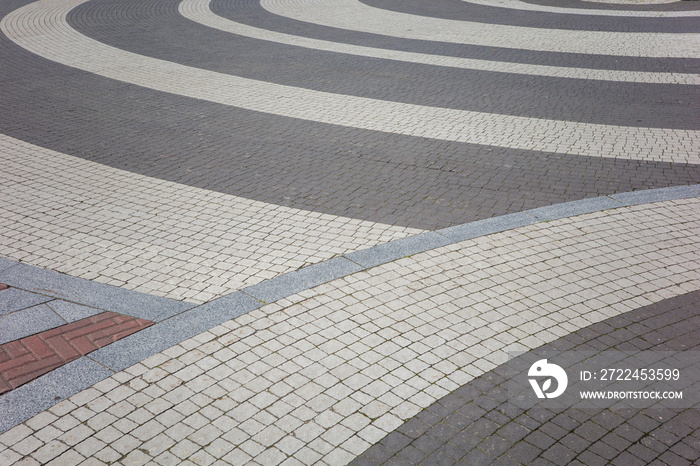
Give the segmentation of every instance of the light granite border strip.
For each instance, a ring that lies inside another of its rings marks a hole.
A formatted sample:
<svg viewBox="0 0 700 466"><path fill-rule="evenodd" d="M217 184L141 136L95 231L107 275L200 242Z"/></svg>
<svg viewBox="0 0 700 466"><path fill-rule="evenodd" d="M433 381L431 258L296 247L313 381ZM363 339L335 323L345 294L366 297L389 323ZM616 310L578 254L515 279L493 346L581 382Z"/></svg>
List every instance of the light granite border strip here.
<svg viewBox="0 0 700 466"><path fill-rule="evenodd" d="M657 202L700 197L700 184L625 193L552 205L513 214L473 222L397 240L343 256L266 281L170 316L150 327L85 356L0 397L0 434L64 399L75 394L108 377L170 347L207 330L272 302L336 279L411 255L467 240L537 223L581 215L588 213ZM41 277L52 277L42 269L22 264L8 265L10 261L0 258L0 270L9 265L6 271L21 265L25 277L34 269L37 273L36 286L41 286ZM140 293L100 284L92 284L98 286L90 290L114 288L108 292L108 298L119 300L123 296L133 297ZM87 288L92 285L82 284L89 281L66 276L61 276L62 283L75 283L75 279Z"/></svg>
<svg viewBox="0 0 700 466"><path fill-rule="evenodd" d="M262 302L240 292L235 292L226 296L226 300L220 303L213 301L211 305L203 305L196 309L190 310L172 317L91 353L87 356L115 373L125 369L149 357L214 327L263 306Z"/></svg>
<svg viewBox="0 0 700 466"><path fill-rule="evenodd" d="M19 262L12 260L0 257L0 272L7 270L20 264L19 263Z"/></svg>
<svg viewBox="0 0 700 466"><path fill-rule="evenodd" d="M266 281L243 289L244 293L262 302L270 303L333 280L364 270L363 266L345 257L341 256L299 270L288 274L282 275Z"/></svg>
<svg viewBox="0 0 700 466"><path fill-rule="evenodd" d="M0 282L15 288L87 306L154 321L161 321L196 306L192 303L165 298L95 282L22 263L17 264L0 272Z"/></svg>
<svg viewBox="0 0 700 466"><path fill-rule="evenodd" d="M361 265L365 269L377 266L386 263L394 261L400 258L404 257L451 244L452 242L449 237L433 231L420 234L402 239L402 241L393 241L379 246L348 254L345 257L354 262Z"/></svg>

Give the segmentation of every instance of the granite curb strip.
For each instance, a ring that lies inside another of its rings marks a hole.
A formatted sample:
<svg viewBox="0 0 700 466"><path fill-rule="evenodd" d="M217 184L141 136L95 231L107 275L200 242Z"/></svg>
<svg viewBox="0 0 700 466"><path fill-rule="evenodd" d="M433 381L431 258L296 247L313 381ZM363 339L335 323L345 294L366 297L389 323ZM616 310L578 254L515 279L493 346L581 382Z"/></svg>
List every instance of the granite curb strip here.
<svg viewBox="0 0 700 466"><path fill-rule="evenodd" d="M267 304L339 278L405 257L463 241L520 227L594 212L657 202L700 197L700 184L618 194L558 204L494 218L482 220L408 237L342 256L251 286L199 306L96 283L0 258L0 282L25 290L19 279L26 279L30 286L29 290L65 299L67 295L73 302L94 306L97 302L107 310L128 309L124 314L140 317L144 315L157 316L156 324L85 356L0 397L0 434L58 402L144 359L209 329ZM156 306L156 312L148 309L135 310L134 307L152 305ZM61 292L51 291L61 284ZM60 382L70 380L70 387Z"/></svg>
<svg viewBox="0 0 700 466"><path fill-rule="evenodd" d="M159 321L180 313L195 306L195 304L159 297L79 278L21 263L16 264L0 272L0 281L12 287L62 300L111 311L131 316L154 321Z"/></svg>
<svg viewBox="0 0 700 466"><path fill-rule="evenodd" d="M264 304L239 291L220 299L221 303L216 300L165 320L124 339L91 353L89 357L115 373L125 369L176 344L186 340L214 327L260 307Z"/></svg>
<svg viewBox="0 0 700 466"><path fill-rule="evenodd" d="M30 382L0 396L0 434L8 430L61 401L113 375L115 373L88 357L84 356L60 367ZM70 380L70 384L65 383Z"/></svg>
<svg viewBox="0 0 700 466"><path fill-rule="evenodd" d="M335 258L291 272L243 289L244 293L264 303L271 303L292 295L333 280L364 270L365 266L349 259L349 255Z"/></svg>

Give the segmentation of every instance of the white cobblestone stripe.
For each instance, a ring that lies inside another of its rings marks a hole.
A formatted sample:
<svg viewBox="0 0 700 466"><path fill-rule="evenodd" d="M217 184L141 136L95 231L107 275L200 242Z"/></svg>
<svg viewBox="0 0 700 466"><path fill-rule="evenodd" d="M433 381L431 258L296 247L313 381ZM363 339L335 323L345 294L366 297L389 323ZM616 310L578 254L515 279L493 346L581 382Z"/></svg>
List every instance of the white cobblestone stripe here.
<svg viewBox="0 0 700 466"><path fill-rule="evenodd" d="M700 75L688 73L676 73L594 69L586 68L548 66L444 56L353 45L292 35L255 27L221 17L212 12L210 8L211 0L184 0L180 3L179 10L184 17L196 22L215 29L247 37L313 49L360 56L447 67L528 75L610 81L670 84L682 84L695 85L700 84Z"/></svg>
<svg viewBox="0 0 700 466"><path fill-rule="evenodd" d="M39 147L0 134L0 196L5 200L0 205L0 254L5 257L75 276L150 294L197 303L202 303L276 276L347 253L418 233L423 230L399 227L285 207L206 190L136 174Z"/></svg>
<svg viewBox="0 0 700 466"><path fill-rule="evenodd" d="M47 59L106 77L152 89L272 114L337 125L422 137L518 149L590 156L680 163L700 163L700 132L695 130L628 127L542 119L431 107L321 92L259 81L198 69L128 52L100 43L79 33L66 23L68 11L87 0L40 0L12 12L3 18L0 28L7 37L24 48ZM683 43L679 35L676 45Z"/></svg>
<svg viewBox="0 0 700 466"><path fill-rule="evenodd" d="M617 209L544 222L431 250L339 279L243 315L173 347L103 381L0 435L0 456L17 459L25 455L43 464L54 459L60 464L76 464L86 458L103 462L211 463L218 459L234 465L254 460L258 464L345 464L430 403L507 360L507 351L531 349L599 321L658 301L700 289L700 199L692 198Z"/></svg>
<svg viewBox="0 0 700 466"><path fill-rule="evenodd" d="M520 0L461 0L467 3L518 10L565 14L600 16L633 17L695 17L700 16L700 12L696 11L652 11L593 9L571 8L530 3ZM651 4L672 3L679 0L665 0L656 2L638 2L640 1L627 2L611 1L605 3L638 4Z"/></svg>
<svg viewBox="0 0 700 466"><path fill-rule="evenodd" d="M427 17L379 9L364 4L357 0L261 0L261 5L271 13L301 21L337 28L409 39L427 40L454 43L541 51L643 57L670 57L693 58L700 57L700 34L692 33L669 34L665 33L642 33L560 30L491 24Z"/></svg>

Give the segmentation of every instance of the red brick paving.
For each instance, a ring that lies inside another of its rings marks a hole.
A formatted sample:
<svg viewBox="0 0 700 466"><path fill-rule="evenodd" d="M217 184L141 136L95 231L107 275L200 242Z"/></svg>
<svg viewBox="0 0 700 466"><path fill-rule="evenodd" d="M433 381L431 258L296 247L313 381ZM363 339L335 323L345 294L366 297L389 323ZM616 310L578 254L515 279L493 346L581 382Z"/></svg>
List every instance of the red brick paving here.
<svg viewBox="0 0 700 466"><path fill-rule="evenodd" d="M154 322L110 312L105 312L100 314L17 340L0 345L0 394L7 392L86 354L154 324Z"/></svg>

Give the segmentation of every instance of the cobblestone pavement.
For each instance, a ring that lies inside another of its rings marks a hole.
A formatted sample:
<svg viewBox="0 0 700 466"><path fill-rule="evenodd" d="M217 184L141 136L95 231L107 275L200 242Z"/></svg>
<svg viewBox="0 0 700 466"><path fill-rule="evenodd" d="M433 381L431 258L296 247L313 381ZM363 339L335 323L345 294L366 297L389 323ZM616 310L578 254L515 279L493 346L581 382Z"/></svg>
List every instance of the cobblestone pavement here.
<svg viewBox="0 0 700 466"><path fill-rule="evenodd" d="M218 459L232 463L345 463L454 390L507 362L506 351L531 350L612 317L700 289L700 264L697 247L700 228L700 201L694 198L602 212L528 226L424 252L339 279L260 308L174 346L100 382L0 436L9 461L28 455L41 463L57 458L57 464L82 461L85 457L105 461L174 463L184 460L209 463ZM698 311L696 294L688 297L693 311ZM677 329L669 338L685 336Z"/></svg>
<svg viewBox="0 0 700 466"><path fill-rule="evenodd" d="M80 277L157 295L199 303L208 301L229 292L334 256L416 233L422 230L339 217L259 202L135 174L46 149L7 137L0 137L0 144L6 154L21 154L21 158L6 160L4 173L9 179L5 187L14 198L4 218L6 224L4 249L10 257ZM36 243L44 245L36 250Z"/></svg>
<svg viewBox="0 0 700 466"><path fill-rule="evenodd" d="M578 465L613 464L625 465L658 463L675 464L692 464L700 460L700 422L694 410L659 408L644 411L637 409L571 409L556 411L543 408L529 410L518 407L507 400L508 381L517 375L508 365L501 365L464 385L432 404L362 454L351 464L443 464L461 461L467 464L574 464ZM700 292L694 292L674 298L670 298L606 320L569 334L539 348L543 352L610 350L697 351L700 343Z"/></svg>
<svg viewBox="0 0 700 466"><path fill-rule="evenodd" d="M513 405L506 388L514 377L508 352L531 354L564 349L697 351L700 278L700 17L698 2L605 2L530 0L158 0L12 0L0 4L0 284L0 383L0 464L483 464L488 463L691 464L700 458L699 406L656 409L526 409Z"/></svg>

